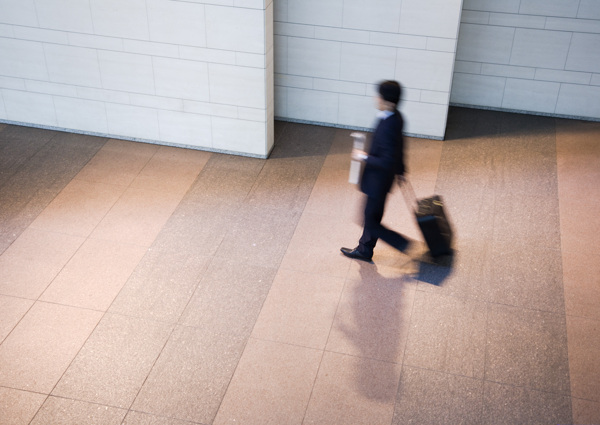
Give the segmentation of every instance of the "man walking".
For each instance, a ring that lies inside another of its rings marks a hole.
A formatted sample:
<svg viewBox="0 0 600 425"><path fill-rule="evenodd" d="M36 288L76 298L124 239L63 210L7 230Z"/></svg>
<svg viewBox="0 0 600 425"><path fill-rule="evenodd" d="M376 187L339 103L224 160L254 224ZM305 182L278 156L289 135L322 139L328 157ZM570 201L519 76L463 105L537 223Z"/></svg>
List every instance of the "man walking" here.
<svg viewBox="0 0 600 425"><path fill-rule="evenodd" d="M396 177L402 181L405 171L403 137L403 119L397 107L401 97L401 85L395 81L383 81L378 85L377 108L379 121L373 134L371 145L368 153L358 150L352 150L352 159L364 162L364 168L360 184L360 190L367 195L364 213L364 226L363 233L356 248L341 248L341 252L348 257L370 262L378 239L381 239L400 251L405 251L408 246L409 242L404 236L383 226L381 222L383 217L386 198Z"/></svg>

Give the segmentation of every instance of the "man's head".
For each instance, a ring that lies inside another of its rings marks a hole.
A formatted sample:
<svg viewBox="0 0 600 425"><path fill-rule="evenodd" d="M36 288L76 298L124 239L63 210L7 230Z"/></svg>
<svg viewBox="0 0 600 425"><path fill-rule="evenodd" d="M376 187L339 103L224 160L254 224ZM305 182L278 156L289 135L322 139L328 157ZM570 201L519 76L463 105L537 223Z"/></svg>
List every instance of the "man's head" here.
<svg viewBox="0 0 600 425"><path fill-rule="evenodd" d="M400 85L397 81L388 80L380 83L379 82L378 91L381 100L388 106L384 109L395 109L397 106L401 98L402 90Z"/></svg>

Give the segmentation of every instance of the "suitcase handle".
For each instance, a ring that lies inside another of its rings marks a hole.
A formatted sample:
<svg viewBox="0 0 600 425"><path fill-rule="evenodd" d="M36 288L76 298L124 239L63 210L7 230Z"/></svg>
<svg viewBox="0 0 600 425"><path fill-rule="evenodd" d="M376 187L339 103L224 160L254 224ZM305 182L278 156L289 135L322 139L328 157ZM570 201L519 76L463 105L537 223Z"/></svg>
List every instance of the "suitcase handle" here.
<svg viewBox="0 0 600 425"><path fill-rule="evenodd" d="M418 201L416 195L412 185L406 176L396 176L396 181L402 193L409 211L414 212L418 211ZM411 201L412 203L412 209L411 206Z"/></svg>

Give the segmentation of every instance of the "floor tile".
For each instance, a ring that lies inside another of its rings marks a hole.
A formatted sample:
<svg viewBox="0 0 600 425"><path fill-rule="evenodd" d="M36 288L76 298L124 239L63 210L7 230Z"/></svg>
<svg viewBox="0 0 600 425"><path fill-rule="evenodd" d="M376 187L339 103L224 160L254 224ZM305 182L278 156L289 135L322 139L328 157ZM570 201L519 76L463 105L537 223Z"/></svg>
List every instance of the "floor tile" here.
<svg viewBox="0 0 600 425"><path fill-rule="evenodd" d="M414 299L414 287L408 286L401 281L395 278L388 279L375 272L371 276L361 280L348 280L343 292L327 344L327 350L365 358L369 358L388 362L401 363L409 328ZM361 265L361 272L366 275L367 267Z"/></svg>
<svg viewBox="0 0 600 425"><path fill-rule="evenodd" d="M273 159L265 164L252 189L247 198L248 205L257 206L288 211L302 211L310 196L313 185L319 174L322 161L320 158L295 158Z"/></svg>
<svg viewBox="0 0 600 425"><path fill-rule="evenodd" d="M193 425L187 421L182 421L175 419L167 418L134 411L130 411L121 425Z"/></svg>
<svg viewBox="0 0 600 425"><path fill-rule="evenodd" d="M117 201L124 191L124 187L99 183L93 183L74 179L63 190L33 222L30 227L37 229L84 237L88 237Z"/></svg>
<svg viewBox="0 0 600 425"><path fill-rule="evenodd" d="M211 330L179 326L173 333L135 400L132 409L166 417L206 424L212 423L241 356L246 339L222 335Z"/></svg>
<svg viewBox="0 0 600 425"><path fill-rule="evenodd" d="M97 239L103 239L149 247L152 243L177 206L181 198L176 194L168 194L151 190L131 189L126 190L121 197L92 233L90 237Z"/></svg>
<svg viewBox="0 0 600 425"><path fill-rule="evenodd" d="M78 249L83 242L83 238L32 229L27 229L0 257L0 293L24 298L37 299Z"/></svg>
<svg viewBox="0 0 600 425"><path fill-rule="evenodd" d="M236 423L264 425L271 424L275 425L298 424L302 422L323 353L318 350L272 342L258 340L251 338L248 343L225 395L213 425Z"/></svg>
<svg viewBox="0 0 600 425"><path fill-rule="evenodd" d="M156 153L144 167L132 183L131 187L142 189L150 189L163 192L178 193L182 196L186 192L210 157L211 153L167 146L161 146Z"/></svg>
<svg viewBox="0 0 600 425"><path fill-rule="evenodd" d="M483 409L483 381L470 378L446 374L417 368L403 367L392 425L417 424L423 424L427 423L436 424L476 424L481 423L481 413Z"/></svg>
<svg viewBox="0 0 600 425"><path fill-rule="evenodd" d="M147 252L131 275L110 307L108 312L171 323L177 323L198 285L202 274L211 258L193 254L184 250L170 250L163 247L154 245Z"/></svg>
<svg viewBox="0 0 600 425"><path fill-rule="evenodd" d="M127 186L131 184L135 178L158 150L159 146L155 145L110 139L98 152L94 157L80 172L76 178L83 181Z"/></svg>
<svg viewBox="0 0 600 425"><path fill-rule="evenodd" d="M78 401L50 396L41 408L30 425L52 425L56 424L67 425L78 425L82 424L91 425L120 425L127 412L126 410Z"/></svg>
<svg viewBox="0 0 600 425"><path fill-rule="evenodd" d="M238 336L246 340L251 333L275 277L276 269L249 266L237 263L236 260L215 258L202 274L200 283L181 318L179 323L188 326L211 330L224 336Z"/></svg>
<svg viewBox="0 0 600 425"><path fill-rule="evenodd" d="M572 398L573 417L573 421L574 425L595 424L600 422L600 403L587 400Z"/></svg>
<svg viewBox="0 0 600 425"><path fill-rule="evenodd" d="M570 316L567 316L567 320L569 355L571 393L573 397L584 399L596 402L600 402L600 367L598 360L600 357L600 321Z"/></svg>
<svg viewBox="0 0 600 425"><path fill-rule="evenodd" d="M404 360L404 365L416 367L458 375L482 379L484 375L486 324L487 307L485 303L472 300L468 300L417 291L412 316Z"/></svg>
<svg viewBox="0 0 600 425"><path fill-rule="evenodd" d="M349 173L348 169L329 168L323 167L320 172L310 194L304 209L304 213L312 213L335 218L340 222L345 222L348 218L353 219L362 208L363 196L359 190L357 185L348 183L348 179Z"/></svg>
<svg viewBox="0 0 600 425"><path fill-rule="evenodd" d="M562 257L559 250L530 245L527 239L503 240L496 241L490 250L490 256L483 266L485 270L486 281L487 301L539 310L560 313L564 312L564 290L562 282Z"/></svg>
<svg viewBox="0 0 600 425"><path fill-rule="evenodd" d="M0 346L0 362L3 366L0 370L0 385L48 394L53 388L78 352L101 318L101 313L66 306L37 302Z"/></svg>
<svg viewBox="0 0 600 425"><path fill-rule="evenodd" d="M572 423L571 400L569 396L559 394L537 391L525 388L506 385L490 382L486 382L484 392L484 411L482 422L488 424L535 424L542 425L551 423L562 424Z"/></svg>
<svg viewBox="0 0 600 425"><path fill-rule="evenodd" d="M19 298L0 295L0 345L31 307L35 301Z"/></svg>
<svg viewBox="0 0 600 425"><path fill-rule="evenodd" d="M575 253L563 252L563 277L564 285L566 314L570 316L577 316L600 321L600 255L589 253Z"/></svg>
<svg viewBox="0 0 600 425"><path fill-rule="evenodd" d="M235 258L244 263L270 268L279 266L300 217L300 213L292 211L273 210L255 207L247 208L242 207L233 222L229 223L229 227L226 235L214 255L221 258Z"/></svg>
<svg viewBox="0 0 600 425"><path fill-rule="evenodd" d="M147 248L134 245L129 245L116 242L88 239L53 281L39 299L44 301L84 308L106 311L113 301L145 253Z"/></svg>
<svg viewBox="0 0 600 425"><path fill-rule="evenodd" d="M420 139L412 137L405 137L406 163L407 170L413 178L417 178L423 180L436 181L444 142L437 140Z"/></svg>
<svg viewBox="0 0 600 425"><path fill-rule="evenodd" d="M506 194L496 194L494 218L494 240L517 240L526 242L530 246L539 246L545 248L558 249L560 245L560 223L558 198L548 196L522 196L510 193Z"/></svg>
<svg viewBox="0 0 600 425"><path fill-rule="evenodd" d="M389 425L392 420L401 367L396 364L333 353L326 352L321 363L303 424L335 425L342 424Z"/></svg>
<svg viewBox="0 0 600 425"><path fill-rule="evenodd" d="M0 418L2 418L2 423L6 425L28 425L36 413L43 403L47 396L43 394L0 387Z"/></svg>
<svg viewBox="0 0 600 425"><path fill-rule="evenodd" d="M342 245L333 241L329 241L324 245L317 245L310 243L299 242L295 239L292 239L280 264L280 269L299 271L314 274L325 275L334 278L344 278L348 271L351 261L340 252Z"/></svg>
<svg viewBox="0 0 600 425"><path fill-rule="evenodd" d="M491 304L488 314L485 380L543 391L569 395L570 391L569 380L569 364L567 356L566 333L564 315Z"/></svg>
<svg viewBox="0 0 600 425"><path fill-rule="evenodd" d="M562 252L573 253L596 253L600 252L600 242L596 236L600 230L600 217L595 213L596 209L593 203L582 200L575 205L570 205L564 202L560 202L561 234Z"/></svg>
<svg viewBox="0 0 600 425"><path fill-rule="evenodd" d="M296 228L281 264L281 268L344 278L348 270L350 263L347 258L341 255L340 248L353 242L348 239L348 233L352 228L356 234L361 231L360 227L351 225L337 218L304 212Z"/></svg>
<svg viewBox="0 0 600 425"><path fill-rule="evenodd" d="M53 390L52 395L69 398L121 408L129 408L143 384L148 374L172 331L172 325L116 315L106 314Z"/></svg>
<svg viewBox="0 0 600 425"><path fill-rule="evenodd" d="M344 279L280 269L274 280L271 289L252 332L254 338L281 342L319 349L323 349L327 341L344 284Z"/></svg>
<svg viewBox="0 0 600 425"><path fill-rule="evenodd" d="M328 168L342 170L348 175L350 155L353 145L353 139L351 135L355 130L337 128L331 141L331 144L324 161L323 168Z"/></svg>

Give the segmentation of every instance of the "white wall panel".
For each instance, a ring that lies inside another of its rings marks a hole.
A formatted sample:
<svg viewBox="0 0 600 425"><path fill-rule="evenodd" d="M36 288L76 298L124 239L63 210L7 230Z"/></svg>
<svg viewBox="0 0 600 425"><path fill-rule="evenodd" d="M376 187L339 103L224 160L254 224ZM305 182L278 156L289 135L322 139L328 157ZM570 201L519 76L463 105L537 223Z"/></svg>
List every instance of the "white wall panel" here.
<svg viewBox="0 0 600 425"><path fill-rule="evenodd" d="M576 84L581 84L585 85L590 84L592 74L585 72L576 72L566 71L547 69L537 69L535 72L535 79L545 81L552 81L557 82L557 81Z"/></svg>
<svg viewBox="0 0 600 425"><path fill-rule="evenodd" d="M304 0L300 1L294 0L287 1L287 21L296 23L327 26L332 27L341 27L343 18L344 0L330 0L326 1L318 0Z"/></svg>
<svg viewBox="0 0 600 425"><path fill-rule="evenodd" d="M600 70L600 0L527 0L495 2L484 0L464 0L463 17L478 15L480 25L469 24L465 19L461 25L457 51L458 62L455 71L450 102L469 105L547 114L567 115L600 119L594 97L598 95L595 76ZM485 23L485 14L489 14L489 20Z"/></svg>
<svg viewBox="0 0 600 425"><path fill-rule="evenodd" d="M484 63L479 65L481 65L481 69L480 73L484 75L495 76L508 77L524 79L534 79L536 73L536 69L532 67L523 67L519 66L501 65Z"/></svg>
<svg viewBox="0 0 600 425"><path fill-rule="evenodd" d="M180 99L188 99L200 101L209 101L209 93L208 64L201 62L190 61L167 58L154 57L152 61L155 81L156 95Z"/></svg>
<svg viewBox="0 0 600 425"><path fill-rule="evenodd" d="M266 52L265 47L265 24L264 11L248 9L239 9L228 7L210 6L206 6L206 18L207 46L211 48L264 54Z"/></svg>
<svg viewBox="0 0 600 425"><path fill-rule="evenodd" d="M212 139L210 117L189 113L160 110L158 112L160 134L160 139L169 143L190 146L210 148L213 144Z"/></svg>
<svg viewBox="0 0 600 425"><path fill-rule="evenodd" d="M99 50L98 57L103 87L107 89L128 92L154 94L154 77L151 57L144 55L117 52L105 51Z"/></svg>
<svg viewBox="0 0 600 425"><path fill-rule="evenodd" d="M45 28L84 33L93 33L94 30L88 1L74 0L35 0L35 6L40 27Z"/></svg>
<svg viewBox="0 0 600 425"><path fill-rule="evenodd" d="M0 0L0 18L0 22L18 25L33 26L37 26L38 23L34 0Z"/></svg>
<svg viewBox="0 0 600 425"><path fill-rule="evenodd" d="M525 15L502 13L490 13L487 24L494 26L513 27L540 29L545 29L547 20L546 16Z"/></svg>
<svg viewBox="0 0 600 425"><path fill-rule="evenodd" d="M364 96L356 96L340 94L339 99L339 113L338 124L352 127L367 128L372 128L376 123L375 92L371 92L368 94L372 97L369 99Z"/></svg>
<svg viewBox="0 0 600 425"><path fill-rule="evenodd" d="M56 96L54 99L54 105L56 112L58 127L82 131L104 134L108 134L108 127L105 104L100 102Z"/></svg>
<svg viewBox="0 0 600 425"><path fill-rule="evenodd" d="M444 37L452 39L456 38L458 30L456 23L460 20L461 8L462 0L403 0L401 3L400 26L400 32L405 33L423 35L431 37Z"/></svg>
<svg viewBox="0 0 600 425"><path fill-rule="evenodd" d="M149 36L147 13L145 0L89 0L94 28L95 34L126 38L148 40Z"/></svg>
<svg viewBox="0 0 600 425"><path fill-rule="evenodd" d="M338 42L299 38L288 38L288 74L297 75L311 76L323 78L336 79L340 78L340 68L342 43Z"/></svg>
<svg viewBox="0 0 600 425"><path fill-rule="evenodd" d="M32 79L47 80L48 76L42 43L4 38L0 38L0 74L4 76L9 76Z"/></svg>
<svg viewBox="0 0 600 425"><path fill-rule="evenodd" d="M265 69L247 68L216 64L210 64L209 69L210 91L210 102L247 107L266 108L265 77Z"/></svg>
<svg viewBox="0 0 600 425"><path fill-rule="evenodd" d="M465 105L483 106L494 107L498 108L502 106L502 101L506 79L502 77L496 77L481 75L454 73L450 102Z"/></svg>
<svg viewBox="0 0 600 425"><path fill-rule="evenodd" d="M521 0L519 13L524 14L536 15L540 13L540 11L547 16L576 17L579 5L579 1L567 0Z"/></svg>
<svg viewBox="0 0 600 425"><path fill-rule="evenodd" d="M445 52L437 52L421 50L405 49L398 49L397 53L395 78L408 87L438 91L442 91L449 92L451 83L454 58L454 54Z"/></svg>
<svg viewBox="0 0 600 425"><path fill-rule="evenodd" d="M405 131L410 134L424 136L444 134L447 120L448 105L441 105L417 102L404 102L401 106L400 110L406 118L411 117L410 119L405 119Z"/></svg>
<svg viewBox="0 0 600 425"><path fill-rule="evenodd" d="M373 98L377 83L385 79L397 79L404 87L404 101L433 105L436 112L433 117L429 115L430 107L412 107L406 119L416 123L412 128L415 133L443 139L446 118L436 113L447 108L454 64L462 0L351 0L322 2L315 0L284 0L275 3L276 101L286 103L282 106L275 103L276 114L279 118L361 128L372 126L375 109ZM508 44L512 43L513 30L509 30ZM442 120L434 125L429 119ZM427 114L422 118L411 114ZM505 55L506 64L510 56Z"/></svg>
<svg viewBox="0 0 600 425"><path fill-rule="evenodd" d="M579 8L577 18L589 19L600 20L600 9L599 0L580 0L579 4Z"/></svg>
<svg viewBox="0 0 600 425"><path fill-rule="evenodd" d="M488 11L495 12L514 13L518 13L520 5L521 0L504 0L500 1L496 0L463 0L463 10Z"/></svg>
<svg viewBox="0 0 600 425"><path fill-rule="evenodd" d="M395 33L399 32L402 2L395 0L378 0L375 5L372 0L345 0L343 11L343 27L357 29Z"/></svg>
<svg viewBox="0 0 600 425"><path fill-rule="evenodd" d="M108 125L110 134L121 135L130 138L152 140L160 140L158 117L158 112L156 109L139 107L129 105L125 105L106 103L106 109Z"/></svg>
<svg viewBox="0 0 600 425"><path fill-rule="evenodd" d="M93 87L102 87L98 58L96 50L77 47L66 46L53 44L46 44L44 47L49 78L51 82Z"/></svg>
<svg viewBox="0 0 600 425"><path fill-rule="evenodd" d="M344 43L341 47L340 76L341 80L350 81L376 81L379 79L392 79L396 66L396 49L389 47L360 44Z"/></svg>
<svg viewBox="0 0 600 425"><path fill-rule="evenodd" d="M562 84L556 109L556 114L579 117L600 117L600 87L568 84Z"/></svg>
<svg viewBox="0 0 600 425"><path fill-rule="evenodd" d="M201 4L183 2L159 0L147 0L147 9L150 40L160 42L202 47L206 47L205 6Z"/></svg>
<svg viewBox="0 0 600 425"><path fill-rule="evenodd" d="M294 119L307 121L328 123L335 124L338 119L338 112L339 94L331 92L327 92L292 88L288 88L288 106L287 104L288 113L287 117Z"/></svg>
<svg viewBox="0 0 600 425"><path fill-rule="evenodd" d="M32 122L45 126L57 127L56 113L52 96L48 95L21 91L3 90L3 98L6 111L6 115L8 120L27 123Z"/></svg>
<svg viewBox="0 0 600 425"><path fill-rule="evenodd" d="M456 56L457 60L503 64L509 63L515 30L514 28L469 24L462 24L460 29Z"/></svg>
<svg viewBox="0 0 600 425"><path fill-rule="evenodd" d="M515 35L511 54L510 63L514 65L539 67L555 69L560 69L564 68L569 48L571 37L570 33L554 31L548 31L517 28Z"/></svg>
<svg viewBox="0 0 600 425"><path fill-rule="evenodd" d="M239 154L266 157L274 142L274 75L273 0L0 0L0 120L22 122L28 124L151 142L191 146L203 149L225 149L232 153L239 146ZM213 117L218 126L227 121L226 131L213 132ZM213 134L219 136L218 148L213 147ZM248 130L253 137L243 137Z"/></svg>
<svg viewBox="0 0 600 425"><path fill-rule="evenodd" d="M38 41L43 43L68 44L68 33L61 31L49 30L31 27L15 26L10 37L22 40Z"/></svg>
<svg viewBox="0 0 600 425"><path fill-rule="evenodd" d="M578 33L573 35L571 43L571 47L568 54L566 69L576 71L600 72L600 34L586 34Z"/></svg>
<svg viewBox="0 0 600 425"><path fill-rule="evenodd" d="M5 106L4 103L3 97L2 90L0 90L0 119L8 120L6 119L8 119Z"/></svg>
<svg viewBox="0 0 600 425"><path fill-rule="evenodd" d="M247 121L213 117L212 120L212 138L213 148L233 152L246 152L259 155L267 149L267 137L265 123L261 122Z"/></svg>
<svg viewBox="0 0 600 425"><path fill-rule="evenodd" d="M531 110L546 113L554 113L560 87L560 83L515 79L507 79L503 98L502 107L511 110Z"/></svg>

